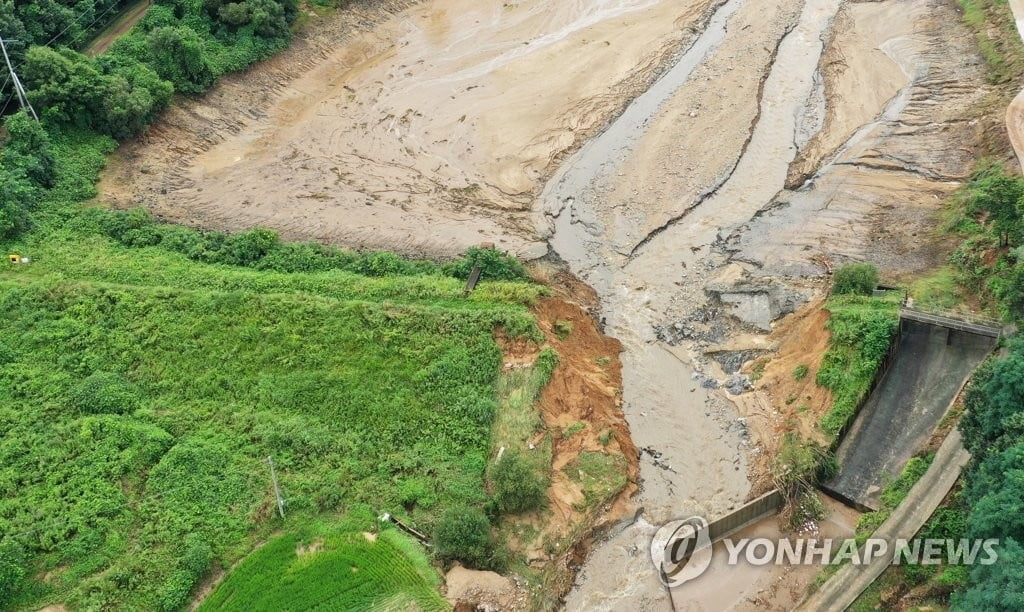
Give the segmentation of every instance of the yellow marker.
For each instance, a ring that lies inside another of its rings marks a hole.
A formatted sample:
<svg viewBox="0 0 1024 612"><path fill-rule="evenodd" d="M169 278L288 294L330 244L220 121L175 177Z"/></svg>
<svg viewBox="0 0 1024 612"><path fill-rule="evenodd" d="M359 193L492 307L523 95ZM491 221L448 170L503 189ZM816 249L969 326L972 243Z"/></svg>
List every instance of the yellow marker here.
<svg viewBox="0 0 1024 612"><path fill-rule="evenodd" d="M10 263L15 264L21 263L21 257L19 254L13 253L9 255L9 259Z"/></svg>

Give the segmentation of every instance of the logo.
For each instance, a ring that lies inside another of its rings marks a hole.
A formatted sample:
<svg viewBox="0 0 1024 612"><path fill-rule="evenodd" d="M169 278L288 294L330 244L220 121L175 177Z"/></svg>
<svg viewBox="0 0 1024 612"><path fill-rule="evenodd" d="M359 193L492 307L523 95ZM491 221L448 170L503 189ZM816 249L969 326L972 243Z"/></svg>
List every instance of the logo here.
<svg viewBox="0 0 1024 612"><path fill-rule="evenodd" d="M735 539L727 537L721 540L727 559L722 563L730 567L744 563L756 567L772 564L779 565L867 565L878 559L884 559L888 565L930 565L942 563L950 565L992 565L998 558L998 539L896 539L870 538L860 543L853 539L783 537L778 539L760 537ZM659 528L651 541L651 557L662 582L671 589L703 575L710 565L713 551L709 523L702 517L694 516L689 518L670 522Z"/></svg>
<svg viewBox="0 0 1024 612"><path fill-rule="evenodd" d="M702 517L695 516L685 519L673 521L662 526L655 534L651 544L651 557L659 573L660 578L665 585L672 588L698 577L706 571L710 564L713 550L707 521Z"/></svg>

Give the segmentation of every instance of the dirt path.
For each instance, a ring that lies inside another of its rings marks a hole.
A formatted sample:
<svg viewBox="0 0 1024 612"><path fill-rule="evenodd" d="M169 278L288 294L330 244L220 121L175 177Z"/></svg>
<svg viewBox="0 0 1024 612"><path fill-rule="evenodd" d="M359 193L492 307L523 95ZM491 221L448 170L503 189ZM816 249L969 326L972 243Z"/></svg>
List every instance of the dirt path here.
<svg viewBox="0 0 1024 612"><path fill-rule="evenodd" d="M141 0L116 17L114 22L96 37L83 52L87 56L94 57L104 52L122 35L129 31L144 16L152 4L154 0Z"/></svg>

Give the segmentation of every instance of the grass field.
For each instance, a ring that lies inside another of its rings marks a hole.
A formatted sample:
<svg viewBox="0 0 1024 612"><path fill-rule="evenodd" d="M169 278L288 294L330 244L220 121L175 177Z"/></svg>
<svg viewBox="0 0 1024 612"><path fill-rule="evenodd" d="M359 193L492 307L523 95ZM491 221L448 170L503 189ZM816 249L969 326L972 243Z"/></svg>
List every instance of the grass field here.
<svg viewBox="0 0 1024 612"><path fill-rule="evenodd" d="M526 307L542 290L527 282L484 282L468 299L462 296L463 281L446 275L440 266L416 263L370 276L341 269L289 273L202 262L165 246L131 247L103 232L102 215L80 210L77 202L91 193L89 174L103 162L99 149L82 146L61 149L62 179L49 206L37 214L37 229L1 247L33 258L30 264L0 266L0 557L0 608L33 609L57 601L73 609L175 610L186 604L199 581L218 565L228 567L279 530L285 532L243 563L270 563L304 535L306 526L353 513L394 513L429 531L446 506L482 506L501 358L494 332L540 339L535 320ZM397 608L412 600L427 609L440 605L413 547L391 534L372 543L325 527L325 550L309 561L285 558L290 572L304 580L325 580L324 573L360 569L343 601L374 603L369 593L390 593ZM278 604L291 592L239 587L229 605ZM287 519L276 518L266 456L272 456L287 504ZM396 583L364 567L375 559L405 576ZM245 573L224 585L245 584Z"/></svg>

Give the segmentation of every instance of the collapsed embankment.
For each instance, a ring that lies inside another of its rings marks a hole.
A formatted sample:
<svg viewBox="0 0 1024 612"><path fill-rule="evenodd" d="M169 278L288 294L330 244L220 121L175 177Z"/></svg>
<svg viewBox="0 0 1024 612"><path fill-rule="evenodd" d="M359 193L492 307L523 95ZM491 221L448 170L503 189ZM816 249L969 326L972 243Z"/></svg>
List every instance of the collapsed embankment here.
<svg viewBox="0 0 1024 612"><path fill-rule="evenodd" d="M852 2L841 0L621 0L569 5L529 1L516 4L460 1L354 9L323 20L281 56L225 82L208 95L174 109L142 138L124 148L103 181L101 199L118 206L145 205L163 217L203 227L236 228L269 224L289 237L446 255L485 239L529 257L547 252L546 238L564 262L598 291L602 327L623 345L623 409L641 458L639 503L647 510L637 529L598 547L569 606L653 605L665 596L643 551L652 524L682 515L718 513L740 503L750 490L746 466L761 465L785 423L785 410L737 371L752 358L795 343L785 332L806 329L833 261L870 260L894 276L927 269L942 258L947 246L931 234L941 200L965 176L979 135L976 106L988 94L971 38L947 0ZM796 310L797 324L776 322Z"/></svg>

